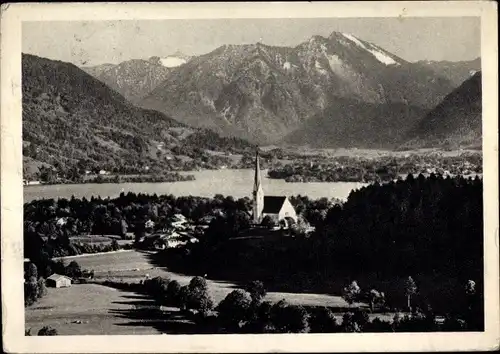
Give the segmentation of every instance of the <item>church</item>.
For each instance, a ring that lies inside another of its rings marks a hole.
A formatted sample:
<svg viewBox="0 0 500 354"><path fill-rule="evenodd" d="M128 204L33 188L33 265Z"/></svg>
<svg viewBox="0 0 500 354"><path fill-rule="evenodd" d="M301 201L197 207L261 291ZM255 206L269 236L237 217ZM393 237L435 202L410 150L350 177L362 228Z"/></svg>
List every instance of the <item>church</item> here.
<svg viewBox="0 0 500 354"><path fill-rule="evenodd" d="M285 219L290 218L295 222L297 221L297 215L295 209L286 196L265 196L262 186L261 179L259 158L259 154L257 150L256 154L255 165L255 172L253 194L253 224L260 224L265 216L269 216L278 222Z"/></svg>

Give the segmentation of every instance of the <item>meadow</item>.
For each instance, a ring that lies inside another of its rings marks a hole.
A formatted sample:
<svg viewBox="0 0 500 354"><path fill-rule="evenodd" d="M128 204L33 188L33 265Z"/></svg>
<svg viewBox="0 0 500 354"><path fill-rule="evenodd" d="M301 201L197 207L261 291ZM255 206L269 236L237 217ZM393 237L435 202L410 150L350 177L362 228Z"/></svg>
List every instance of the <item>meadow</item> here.
<svg viewBox="0 0 500 354"><path fill-rule="evenodd" d="M162 267L155 267L150 260L151 252L121 251L112 253L79 256L76 260L83 269L95 271L95 283L83 284L74 284L69 288L48 288L48 294L32 306L25 309L25 328L35 334L44 326L50 326L56 329L60 335L150 334L171 333L169 334L196 333L195 323L176 308L159 307L154 300L145 295L98 284L106 280L129 282L137 282L158 276L166 277L177 281L182 285L187 285L193 277L174 272ZM284 298L288 303L305 307L326 306L338 309L334 316L340 321L344 312L349 306L341 297L325 294L280 292L268 292L264 300L275 303ZM225 298L230 292L239 287L232 282L209 279L207 281L210 295L216 304ZM390 320L394 317L392 313L374 314L369 316ZM356 304L352 306L367 306L363 304ZM74 257L66 257L67 262Z"/></svg>

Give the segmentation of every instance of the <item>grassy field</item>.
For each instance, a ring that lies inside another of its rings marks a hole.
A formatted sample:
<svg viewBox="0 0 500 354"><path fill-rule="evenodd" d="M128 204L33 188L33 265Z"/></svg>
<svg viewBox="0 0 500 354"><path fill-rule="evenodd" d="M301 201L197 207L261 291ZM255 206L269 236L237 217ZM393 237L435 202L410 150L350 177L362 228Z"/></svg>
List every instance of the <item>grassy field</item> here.
<svg viewBox="0 0 500 354"><path fill-rule="evenodd" d="M48 288L48 294L33 306L25 310L25 329L31 328L32 334L36 334L41 327L49 325L56 329L60 335L105 334L156 334L161 333L152 326L134 323L125 314L136 309L141 306L153 305L153 301L131 292L126 292L103 286L92 284L76 284L69 288Z"/></svg>
<svg viewBox="0 0 500 354"><path fill-rule="evenodd" d="M168 271L168 269L160 267L155 267L150 261L150 253L146 252L131 251L106 254L82 256L77 259L77 261L83 269L94 270L96 279L108 279L116 281L133 282L138 282L145 279L147 276L152 277L161 276L176 280L182 285L188 284L192 277L181 274ZM347 307L348 305L341 297L323 294L303 294L279 292L269 292L265 300L276 302L284 298L290 303L311 306L324 306ZM220 302L226 295L237 287L234 283L208 279L207 283L209 288L210 294L216 303Z"/></svg>
<svg viewBox="0 0 500 354"><path fill-rule="evenodd" d="M170 333L194 333L195 325L179 313L178 309L168 308L160 310L152 300L143 295L127 291L118 290L97 284L75 284L71 287L58 289L49 288L47 296L25 311L26 330L30 328L35 335L42 326L49 325L57 329L60 335L104 334L147 334ZM94 270L97 280L109 279L114 281L137 282L148 277L162 276L178 281L183 285L187 284L193 277L171 272L164 268L156 267L150 262L150 252L126 251L106 254L79 256L77 261L83 269ZM341 297L323 294L314 294L275 292L269 292L264 300L275 302L283 299L292 304L300 304L306 306L324 306L344 308L348 306ZM237 287L234 283L208 279L209 293L216 304ZM388 319L392 318L392 314L381 315L376 315ZM342 312L335 315L341 320Z"/></svg>

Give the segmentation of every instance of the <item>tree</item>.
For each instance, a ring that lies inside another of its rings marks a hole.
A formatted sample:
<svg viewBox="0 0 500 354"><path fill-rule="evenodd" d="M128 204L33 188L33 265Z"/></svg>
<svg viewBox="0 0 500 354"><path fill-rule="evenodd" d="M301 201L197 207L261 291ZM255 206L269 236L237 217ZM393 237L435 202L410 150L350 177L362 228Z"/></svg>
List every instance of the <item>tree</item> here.
<svg viewBox="0 0 500 354"><path fill-rule="evenodd" d="M38 297L40 298L46 295L47 294L47 290L44 278L39 278L38 283L37 281L38 289Z"/></svg>
<svg viewBox="0 0 500 354"><path fill-rule="evenodd" d="M71 261L68 265L65 270L66 275L72 278L77 278L82 276L82 271L79 264L75 261Z"/></svg>
<svg viewBox="0 0 500 354"><path fill-rule="evenodd" d="M188 284L180 288L178 297L179 304L179 308L182 310L184 310L188 308L188 304L190 292Z"/></svg>
<svg viewBox="0 0 500 354"><path fill-rule="evenodd" d="M407 306L410 311L411 311L411 299L413 295L417 293L417 287L415 282L411 276L409 276L405 281L404 285L405 289L405 294L407 298Z"/></svg>
<svg viewBox="0 0 500 354"><path fill-rule="evenodd" d="M263 283L260 281L251 281L245 288L245 289L250 295L252 299L252 302L259 304L265 296L267 292L265 288Z"/></svg>
<svg viewBox="0 0 500 354"><path fill-rule="evenodd" d="M120 247L116 239L113 238L112 242L111 243L111 247L113 251L116 251L120 249Z"/></svg>
<svg viewBox="0 0 500 354"><path fill-rule="evenodd" d="M343 332L350 332L348 333L357 332L361 332L361 329L358 323L355 321L354 314L350 312L343 314L343 318L341 328Z"/></svg>
<svg viewBox="0 0 500 354"><path fill-rule="evenodd" d="M217 308L219 315L220 324L226 328L238 331L242 324L249 319L249 311L252 303L252 299L249 293L239 289L237 289L228 294L220 303Z"/></svg>
<svg viewBox="0 0 500 354"><path fill-rule="evenodd" d="M174 280L168 284L166 294L166 300L167 304L173 305L175 306L179 306L179 295L181 288L181 287L178 281Z"/></svg>
<svg viewBox="0 0 500 354"><path fill-rule="evenodd" d="M351 284L343 289L342 298L350 305L359 300L360 292L361 294L361 289L358 285L356 281L354 279Z"/></svg>
<svg viewBox="0 0 500 354"><path fill-rule="evenodd" d="M465 287L465 292L467 296L471 296L475 295L476 291L476 283L472 280L468 280Z"/></svg>
<svg viewBox="0 0 500 354"><path fill-rule="evenodd" d="M32 278L34 278L35 282L38 278L38 270L36 265L32 262L31 261L28 265L25 278L28 280L29 280Z"/></svg>
<svg viewBox="0 0 500 354"><path fill-rule="evenodd" d="M369 293L368 294L368 299L371 313L372 312L373 312L376 305L380 306L384 306L385 304L385 294L382 292L380 292L375 289L371 289Z"/></svg>
<svg viewBox="0 0 500 354"><path fill-rule="evenodd" d="M32 278L31 279L25 282L24 285L24 300L25 306L30 306L34 303L35 303L38 298L39 290L37 281Z"/></svg>
<svg viewBox="0 0 500 354"><path fill-rule="evenodd" d="M53 336L58 335L58 331L50 326L45 326L41 328L38 333L38 336Z"/></svg>

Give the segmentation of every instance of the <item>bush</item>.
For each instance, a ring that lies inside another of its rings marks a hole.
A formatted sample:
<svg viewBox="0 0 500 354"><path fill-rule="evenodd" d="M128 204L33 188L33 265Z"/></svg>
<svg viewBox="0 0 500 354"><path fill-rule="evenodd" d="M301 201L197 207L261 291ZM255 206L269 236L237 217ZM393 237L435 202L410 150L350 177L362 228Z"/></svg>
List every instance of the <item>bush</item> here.
<svg viewBox="0 0 500 354"><path fill-rule="evenodd" d="M41 328L38 333L38 336L53 336L58 335L58 331L50 326L45 326Z"/></svg>
<svg viewBox="0 0 500 354"><path fill-rule="evenodd" d="M459 331L463 331L467 330L467 325L465 321L461 319L459 319L455 317L447 317L444 322L443 325L442 330L445 331L449 331L454 332Z"/></svg>
<svg viewBox="0 0 500 354"><path fill-rule="evenodd" d="M278 225L278 221L277 219L270 216L271 215L265 215L261 222L261 225L268 228L272 228L277 226Z"/></svg>
<svg viewBox="0 0 500 354"><path fill-rule="evenodd" d="M273 306L270 302L266 301L259 304L252 302L249 312L249 320L243 328L244 333L270 333L274 332L274 328L271 321L271 310Z"/></svg>
<svg viewBox="0 0 500 354"><path fill-rule="evenodd" d="M271 312L271 321L276 331L280 333L299 333L308 331L308 313L302 306L288 305L285 300L281 300L272 307Z"/></svg>
<svg viewBox="0 0 500 354"><path fill-rule="evenodd" d="M370 322L366 324L364 328L364 332L391 332L393 331L393 327L389 321L384 321L380 319L378 318L379 317L375 318Z"/></svg>
<svg viewBox="0 0 500 354"><path fill-rule="evenodd" d="M195 291L197 290L204 291L208 290L208 287L206 279L202 277L198 276L194 277L193 277L190 282L189 285L190 290Z"/></svg>
<svg viewBox="0 0 500 354"><path fill-rule="evenodd" d="M326 307L322 307L313 314L310 319L310 326L311 332L316 333L333 333L338 331L339 327L337 323L336 319L332 311Z"/></svg>
<svg viewBox="0 0 500 354"><path fill-rule="evenodd" d="M222 326L229 329L239 329L244 322L248 321L250 313L249 313L252 303L252 299L249 293L239 289L237 289L228 294L220 303L217 308L219 315L219 319Z"/></svg>
<svg viewBox="0 0 500 354"><path fill-rule="evenodd" d="M169 279L158 276L154 278L145 280L144 283L144 287L147 293L151 295L153 297L158 300L164 300L166 296L169 282Z"/></svg>
<svg viewBox="0 0 500 354"><path fill-rule="evenodd" d="M179 293L179 304L181 309L189 309L196 310L204 314L209 313L207 312L213 308L213 302L209 295L208 291L208 287L205 279L201 277L195 277L190 281L189 285L181 287Z"/></svg>
<svg viewBox="0 0 500 354"><path fill-rule="evenodd" d="M410 316L406 315L394 325L396 332L429 332L436 331L437 327L435 323L434 318L424 316L420 314Z"/></svg>

